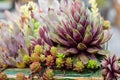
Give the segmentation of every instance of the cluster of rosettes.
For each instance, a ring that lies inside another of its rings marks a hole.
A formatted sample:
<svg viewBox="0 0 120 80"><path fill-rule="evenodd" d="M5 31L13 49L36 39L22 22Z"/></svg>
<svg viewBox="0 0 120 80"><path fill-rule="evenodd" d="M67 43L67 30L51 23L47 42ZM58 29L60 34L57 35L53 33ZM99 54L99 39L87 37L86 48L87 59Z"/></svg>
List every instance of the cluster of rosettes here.
<svg viewBox="0 0 120 80"><path fill-rule="evenodd" d="M46 69L42 76L39 76L38 74L39 80L55 80L53 78L54 74L53 70L48 68L49 69ZM21 73L17 73L15 80L33 80L34 75L32 78L30 76L28 77L24 74L20 72ZM1 80L7 80L7 78L6 74L2 73L1 72L0 79ZM35 65L38 65L36 62Z"/></svg>
<svg viewBox="0 0 120 80"><path fill-rule="evenodd" d="M66 62L62 60L64 59L58 57L54 48L50 48L53 46L57 47L58 48L58 52L63 54L68 57L75 56L73 57L78 56L78 57L83 64L85 65L90 62L88 61L91 60L96 60L99 62L97 59L97 56L102 55L100 56L106 55L105 51L104 51L103 47L107 41L111 38L111 35L109 31L110 25L109 21L105 21L98 13L98 11L95 4L92 5L92 10L90 10L86 7L82 1L76 0L70 0L69 4L66 0L64 1L62 0L60 6L59 5L60 9L56 11L54 7L48 11L48 16L47 14L44 18L42 15L43 21L45 20L46 22L39 30L39 36L37 39L33 39L33 41L31 41L31 44L32 50L34 46L38 44L43 46L45 51L45 55L48 55L48 56L48 58L52 59L52 57L57 59L56 60L56 61L54 60L50 62L49 62L46 64L53 65L54 65L53 61L54 62L56 63L58 68L65 65L61 65ZM66 6L65 9L61 9L64 7L61 6ZM94 11L94 6L96 11L95 13ZM55 14L53 18L53 16L52 13ZM95 18L94 20L94 16L95 14ZM40 14L39 18L41 16ZM53 51L53 52L50 51L54 50ZM55 16L55 21L54 19ZM52 55L52 56L49 56L50 55ZM58 64L59 63L61 64ZM62 66L59 66L60 65Z"/></svg>
<svg viewBox="0 0 120 80"><path fill-rule="evenodd" d="M50 54L48 55L43 54L44 52L43 47L39 45L37 45L34 47L33 54L32 52L31 56L25 55L24 58L24 63L25 61L27 65L28 64L32 63L31 66L32 64L35 66L31 67L33 66L30 67L34 69L32 70L37 70L33 68L33 67L37 68L36 67L33 63L37 64L36 63L36 62L42 65L38 65L39 67L41 66L42 68L42 66L50 68L56 68L61 69L63 68L77 70L75 71L82 72L84 70L85 66L88 68L89 69L98 69L99 67L99 63L97 61L93 60L91 60L85 65L84 65L82 61L76 57L69 57L62 53L59 53L58 49L56 47L52 46L50 49Z"/></svg>
<svg viewBox="0 0 120 80"><path fill-rule="evenodd" d="M6 11L7 17L11 20L12 26L6 27L1 27L2 26L9 26L5 24L3 25L0 24L0 41L0 53L1 51L0 58L2 59L1 63L5 62L5 66L10 65L17 67L22 68L30 66L31 74L33 78L33 75L38 75L39 79L44 80L52 80L54 75L52 68L53 69L67 69L74 70L78 72L82 72L85 68L90 69L96 69L100 68L100 62L97 58L100 56L106 56L106 53L103 47L107 41L111 38L111 35L109 31L110 26L110 22L103 19L98 12L97 5L95 1L96 0L90 0L91 6L91 10L86 7L84 3L80 0L60 0L60 2L56 1L48 0L43 1L44 2L48 4L47 9L43 10L42 14L40 8L39 7L36 3L30 2L23 6L21 8L17 7L21 11L17 11L20 13L18 18L15 18L18 20L13 20L9 15L13 15ZM117 60L116 62L115 56L111 58L109 58L104 60L104 64L102 64L104 74L102 75L106 76L106 78L111 80L112 78L117 79L120 70L119 66L116 66ZM18 74L16 78L17 80L21 79L25 80L29 80L29 78L26 78L22 73ZM47 67L46 71L42 74L42 69ZM55 5L56 2L59 5ZM40 26L40 20L42 24ZM17 62L15 61L18 60ZM10 63L13 62L12 64Z"/></svg>
<svg viewBox="0 0 120 80"><path fill-rule="evenodd" d="M36 45L33 50L31 54L32 55L24 55L23 59L24 67L30 66L31 73L30 78L30 80L32 76L33 77L35 75L40 75L37 77L40 77L40 79L46 80L46 78L50 80L54 79L53 78L53 74L54 74L52 70L53 69L58 68L56 69L61 69L62 71L63 67L65 69L69 69L74 70L78 72L80 72L84 71L85 67L87 67L89 69L98 69L99 67L97 62L93 60L91 62L91 60L87 63L89 64L84 65L82 61L76 57L69 57L62 53L59 53L58 48L53 46L50 49L49 55L45 55L44 53L45 53L44 47L40 45ZM47 68L43 75L42 74L42 69L44 69ZM23 64L19 63L22 65L19 65L23 67ZM16 78L19 78L19 74L18 77ZM52 74L47 74L50 73ZM23 78L23 73L22 76Z"/></svg>

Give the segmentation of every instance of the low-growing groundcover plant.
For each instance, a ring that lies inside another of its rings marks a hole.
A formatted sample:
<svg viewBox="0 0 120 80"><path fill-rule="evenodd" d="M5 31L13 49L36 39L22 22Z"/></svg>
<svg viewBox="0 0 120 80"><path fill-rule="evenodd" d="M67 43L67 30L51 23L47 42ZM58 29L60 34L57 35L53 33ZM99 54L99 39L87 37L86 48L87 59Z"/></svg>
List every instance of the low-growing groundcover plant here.
<svg viewBox="0 0 120 80"><path fill-rule="evenodd" d="M111 37L110 28L110 22L103 19L100 15L98 11L97 5L95 0L89 0L90 5L91 3L91 7L89 10L87 6L86 7L82 0L60 0L60 2L56 0L46 0L44 1L39 1L39 7L36 3L30 2L20 7L21 6L16 6L17 12L16 10L17 15L6 11L6 14L9 19L8 18L8 23L1 21L0 26L0 63L5 65L1 66L0 67L2 68L11 67L15 67L22 68L29 67L31 72L28 78L22 73L18 73L16 76L16 80L20 79L21 80L32 80L35 75L41 80L53 80L54 72L57 69L62 71L71 70L80 73L84 72L86 69L95 71L99 69L103 69L102 74L106 80L115 80L119 77L120 71L120 67L117 59L116 56L107 56L110 55L103 47L108 41ZM10 15L14 16L15 19L11 19ZM43 6L43 2L48 5Z"/></svg>

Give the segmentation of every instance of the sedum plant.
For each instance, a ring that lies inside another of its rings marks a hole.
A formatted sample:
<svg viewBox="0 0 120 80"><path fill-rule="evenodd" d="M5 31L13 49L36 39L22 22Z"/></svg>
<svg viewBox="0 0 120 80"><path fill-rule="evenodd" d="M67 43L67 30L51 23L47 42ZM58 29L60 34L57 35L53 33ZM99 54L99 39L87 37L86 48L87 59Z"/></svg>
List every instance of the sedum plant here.
<svg viewBox="0 0 120 80"><path fill-rule="evenodd" d="M29 64L30 62L30 56L28 55L24 55L23 60L25 64Z"/></svg>
<svg viewBox="0 0 120 80"><path fill-rule="evenodd" d="M50 53L55 57L57 57L58 52L56 47L52 46L50 50Z"/></svg>
<svg viewBox="0 0 120 80"><path fill-rule="evenodd" d="M83 71L85 67L83 63L81 61L77 60L74 64L73 66L75 67L72 69L78 72L82 72Z"/></svg>
<svg viewBox="0 0 120 80"><path fill-rule="evenodd" d="M0 80L8 80L8 78L6 74L1 72L0 75Z"/></svg>
<svg viewBox="0 0 120 80"><path fill-rule="evenodd" d="M44 54L41 54L40 57L40 62L45 62L46 58Z"/></svg>
<svg viewBox="0 0 120 80"><path fill-rule="evenodd" d="M32 73L39 73L42 69L42 67L40 63L38 62L34 62L30 65L30 69Z"/></svg>
<svg viewBox="0 0 120 80"><path fill-rule="evenodd" d="M62 68L64 65L64 60L61 58L56 58L56 67L58 68Z"/></svg>
<svg viewBox="0 0 120 80"><path fill-rule="evenodd" d="M69 69L73 68L73 61L71 57L67 57L69 58L66 58L65 64L67 69Z"/></svg>
<svg viewBox="0 0 120 80"><path fill-rule="evenodd" d="M46 68L46 70L41 78L41 80L55 80L53 78L54 74L53 70L48 68L47 70Z"/></svg>
<svg viewBox="0 0 120 80"><path fill-rule="evenodd" d="M64 66L65 60L64 62L65 55L61 53L60 52L57 56L56 60L55 64L56 62L56 67L58 68L62 68Z"/></svg>
<svg viewBox="0 0 120 80"><path fill-rule="evenodd" d="M38 55L43 54L43 49L40 45L36 45L34 48L34 53L37 53Z"/></svg>
<svg viewBox="0 0 120 80"><path fill-rule="evenodd" d="M51 68L52 67L54 66L54 57L50 55L49 54L46 58L46 66Z"/></svg>
<svg viewBox="0 0 120 80"><path fill-rule="evenodd" d="M95 60L90 60L87 65L88 70L89 68L92 69L98 69L99 67L99 63Z"/></svg>
<svg viewBox="0 0 120 80"><path fill-rule="evenodd" d="M26 76L22 73L18 73L16 76L16 80L28 80Z"/></svg>
<svg viewBox="0 0 120 80"><path fill-rule="evenodd" d="M37 56L37 53L32 53L30 58L31 62L40 62L40 58L38 54Z"/></svg>

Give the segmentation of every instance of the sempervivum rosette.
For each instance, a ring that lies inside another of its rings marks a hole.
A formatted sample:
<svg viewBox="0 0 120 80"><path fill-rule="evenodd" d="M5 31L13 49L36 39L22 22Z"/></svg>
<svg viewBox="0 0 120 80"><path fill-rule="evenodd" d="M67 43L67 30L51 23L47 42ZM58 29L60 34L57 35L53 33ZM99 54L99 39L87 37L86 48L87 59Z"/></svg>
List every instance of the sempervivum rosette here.
<svg viewBox="0 0 120 80"><path fill-rule="evenodd" d="M50 49L52 45L53 47L53 42L51 41L49 33L49 29L46 27L44 26L40 28L39 31L39 37L36 39L32 39L31 41L31 45L30 49L31 51L29 52L32 52L35 46L38 45L42 46L44 50L43 53L50 54Z"/></svg>
<svg viewBox="0 0 120 80"><path fill-rule="evenodd" d="M9 23L7 23L3 21L2 22L1 20L0 25L1 23L0 28L1 26L0 31L0 35L1 33L0 38L0 61L2 64L6 64L13 67L25 67L25 65L23 61L23 56L26 54L28 54L28 50L26 44L26 40L24 35L20 29L17 25L18 24L12 24L8 22Z"/></svg>
<svg viewBox="0 0 120 80"><path fill-rule="evenodd" d="M101 64L103 69L102 72L102 73L106 80L117 80L117 79L120 74L120 66L118 64L118 60L116 56L114 55L109 57L108 57L103 60Z"/></svg>
<svg viewBox="0 0 120 80"><path fill-rule="evenodd" d="M65 48L66 49L64 53L68 55L73 54L81 55L80 56L80 58L83 63L86 64L88 61L89 60L87 56L89 56L89 58L95 58L95 54L98 53L103 55L105 54L100 53L102 49L103 51L102 45L103 45L110 39L111 35L108 29L104 29L104 23L105 23L103 19L102 19L100 15L96 15L86 7L85 6L82 2L83 1L76 0L71 3L73 4L68 4L71 6L68 8L66 7L63 11L62 8L60 13L59 11L59 14L55 12L54 13L56 16L58 20L55 21L49 20L49 23L51 23L52 27L54 30L54 32L51 32L51 37L50 37L53 42ZM65 11L66 10L68 11Z"/></svg>
<svg viewBox="0 0 120 80"><path fill-rule="evenodd" d="M16 4L16 11L14 13L8 12L10 11L5 11L5 12L7 19L13 23L17 23L20 29L21 29L25 36L27 36L26 40L27 38L27 46L30 46L30 42L32 38L34 38L38 37L39 34L38 33L40 25L40 19L39 17L39 22L35 17L37 12L37 14L40 14L40 11L38 5L36 3L29 1L31 2L29 2L26 4L19 6L20 5Z"/></svg>

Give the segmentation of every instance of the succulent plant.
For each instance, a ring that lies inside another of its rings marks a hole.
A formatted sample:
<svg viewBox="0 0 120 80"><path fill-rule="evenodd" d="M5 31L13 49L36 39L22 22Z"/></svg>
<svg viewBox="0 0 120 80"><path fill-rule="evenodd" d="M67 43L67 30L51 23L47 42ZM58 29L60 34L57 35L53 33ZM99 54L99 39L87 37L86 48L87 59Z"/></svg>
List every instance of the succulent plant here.
<svg viewBox="0 0 120 80"><path fill-rule="evenodd" d="M4 73L0 73L0 80L7 80L8 79L6 74Z"/></svg>
<svg viewBox="0 0 120 80"><path fill-rule="evenodd" d="M32 25L34 25L34 27L30 26L32 28L36 29L37 28L38 29L39 26L40 26L40 23L36 21L36 19L34 18L35 15L33 13L38 12L39 13L39 8L38 8L38 5L37 4L31 1L29 1L27 4L21 6L16 5L16 9L18 9L18 11L20 15L19 15L21 19L21 21L24 26L22 28L26 27L28 25L31 23ZM22 30L26 30L26 28ZM17 14L18 15L18 14ZM32 23L31 22L32 22ZM36 31L36 30L35 31Z"/></svg>
<svg viewBox="0 0 120 80"><path fill-rule="evenodd" d="M23 61L25 64L29 64L30 62L30 56L28 55L24 55L23 60Z"/></svg>
<svg viewBox="0 0 120 80"><path fill-rule="evenodd" d="M83 63L82 62L78 60L75 64L74 62L73 68L74 66L73 70L80 72L82 72L85 67Z"/></svg>
<svg viewBox="0 0 120 80"><path fill-rule="evenodd" d="M52 67L54 64L54 57L50 55L49 54L46 58L46 66L48 67Z"/></svg>
<svg viewBox="0 0 120 80"><path fill-rule="evenodd" d="M32 53L30 58L31 62L40 62L40 58L37 53Z"/></svg>
<svg viewBox="0 0 120 80"><path fill-rule="evenodd" d="M106 80L117 80L118 76L120 73L120 66L118 65L118 61L116 56L114 55L110 56L109 56L104 59L101 64L103 69L102 72L102 73Z"/></svg>
<svg viewBox="0 0 120 80"><path fill-rule="evenodd" d="M43 54L43 48L39 45L35 45L34 49L34 53L37 53L38 55Z"/></svg>
<svg viewBox="0 0 120 80"><path fill-rule="evenodd" d="M58 68L62 68L64 66L65 60L64 61L65 55L63 53L59 53L57 56L56 60L55 64L56 62L56 67Z"/></svg>
<svg viewBox="0 0 120 80"><path fill-rule="evenodd" d="M73 66L73 62L72 58L68 57L69 58L66 58L65 64L67 68L67 69L71 69Z"/></svg>
<svg viewBox="0 0 120 80"><path fill-rule="evenodd" d="M34 62L30 65L30 69L33 73L37 73L41 71L42 69L41 64L38 62Z"/></svg>
<svg viewBox="0 0 120 80"><path fill-rule="evenodd" d="M41 62L45 62L46 58L44 54L41 54L40 56L40 60Z"/></svg>
<svg viewBox="0 0 120 80"><path fill-rule="evenodd" d="M54 73L52 69L46 69L46 71L44 73L42 78L40 79L43 80L53 80Z"/></svg>
<svg viewBox="0 0 120 80"><path fill-rule="evenodd" d="M99 12L97 11L99 11L97 7L97 3L96 0L89 0L89 2L91 5L91 10L94 15L94 19L95 18L99 15Z"/></svg>
<svg viewBox="0 0 120 80"><path fill-rule="evenodd" d="M101 55L104 55L98 51L103 50L102 45L109 40L111 36L109 33L109 26L110 28L109 22L105 22L101 17L95 4L97 3L92 4L92 9L90 10L86 7L82 1L76 0L61 0L60 4L58 1L49 1L47 0L46 3L54 3L48 6L47 4L47 6L46 13L41 13L39 8L36 3L30 2L23 6L19 8L20 7L17 7L19 15L17 19L16 17L14 21L13 18L9 16L12 15L15 17L15 15L11 14L8 12L6 12L7 15L13 23L17 23L15 26L17 25L21 30L20 31L16 30L16 32L20 32L22 36L24 37L22 34L24 34L26 38L31 50L35 49L34 51L35 53L39 52L39 48L38 50L36 47L40 48L41 45L45 51L45 55L52 53L52 55L56 53L54 53L55 48L50 48L53 46L60 45L60 47L62 47L66 49L63 53L68 54L74 54L79 55L79 57L84 64L88 63L89 59L87 58L93 58L91 57L96 55L93 55L97 53ZM31 45L31 47L30 44L31 36L35 38L35 39L32 40ZM40 21L44 22L41 27L40 25ZM39 36L37 35L32 35L38 33L38 28L39 30ZM24 49L24 47L26 52L26 46L21 48ZM5 47L1 47L5 49L7 48ZM22 46L25 45L27 44L22 44ZM15 49L15 54L17 50ZM51 14L52 12L53 14L53 15ZM21 40L21 41L25 42L22 40ZM39 47L37 46L40 45ZM83 58L84 56L84 60Z"/></svg>
<svg viewBox="0 0 120 80"><path fill-rule="evenodd" d="M64 65L64 59L60 58L56 58L56 67L58 68L62 68Z"/></svg>
<svg viewBox="0 0 120 80"><path fill-rule="evenodd" d="M71 1L72 2L68 5L66 0L65 1L61 0L64 2L60 4L60 9L62 10L58 10L58 12L53 10L53 13L55 17L55 20L51 19L52 15L48 15L48 20L45 22L48 23L44 26L47 26L49 28L47 33L49 33L48 37L45 36L46 32L46 28L44 32L44 29L39 31L41 33L42 36L43 34L45 35L41 37L45 38L43 40L49 44L49 45L52 44L52 46L55 44L60 46L66 49L63 53L69 55L73 55L71 54L78 55L79 55L79 57L84 64L87 64L89 60L90 59L88 58L93 59L93 55L95 59L96 58L94 54L107 55L99 52L102 50L104 50L102 47L105 43L106 42L110 39L111 35L108 28L104 29L104 20L103 20L98 12L97 8L95 8L95 11L92 7L92 11L87 8L82 1L77 0ZM51 14L52 11L48 11L48 14ZM64 10L62 7L62 6L66 6ZM109 24L108 27L110 26ZM45 41L48 40L50 41ZM51 43L52 41L53 43ZM84 60L83 58L84 56Z"/></svg>
<svg viewBox="0 0 120 80"><path fill-rule="evenodd" d="M21 6L20 8L20 12L24 15L29 18L30 16L31 18L31 13L38 10L38 6L36 5L37 4L31 1L30 1L26 4Z"/></svg>
<svg viewBox="0 0 120 80"><path fill-rule="evenodd" d="M7 65L11 67L12 65L12 67L16 67L16 63L21 62L23 62L23 57L25 54L29 54L28 51L28 49L26 41L24 34L19 27L18 24L14 23L12 23L4 21L0 21L1 25L0 32L1 36L0 34L0 43L1 41L0 46L0 62L2 62L2 63Z"/></svg>
<svg viewBox="0 0 120 80"><path fill-rule="evenodd" d="M16 76L16 80L28 80L26 76L22 73L18 73Z"/></svg>
<svg viewBox="0 0 120 80"><path fill-rule="evenodd" d="M89 60L88 65L87 63L87 68L90 69L98 69L100 65L96 60Z"/></svg>
<svg viewBox="0 0 120 80"><path fill-rule="evenodd" d="M53 80L53 75L54 77L53 69L48 69L52 67L56 64L56 68L61 68L65 66L69 69L73 68L73 70L80 72L84 71L85 65L86 63L88 68L92 69L96 69L100 66L99 65L95 58L96 54L102 55L106 55L103 48L104 44L110 39L111 35L109 32L110 24L110 22L103 19L98 12L97 3L96 5L95 0L90 0L94 3L90 2L92 6L91 10L87 8L81 0L60 0L60 4L57 0L42 0L44 1L48 4L47 7L46 12L41 12L40 8L38 7L36 3L30 2L20 8L18 6L18 15L15 19L9 16L14 16L8 12L6 12L7 16L10 18L11 22L8 24L3 21L0 22L0 62L6 65L1 67L11 66L15 67L22 68L26 67L26 64L33 63L30 65L30 69L33 74L41 72L42 68L40 61L42 63L46 61L46 66L49 67L46 71L45 72L41 78L43 80ZM103 72L103 74L108 80L115 79L117 80L118 74L120 74L120 68L118 64L117 66L117 61L115 56L112 57L108 58L107 58L102 62ZM16 80L27 80L23 73L19 73L16 78ZM74 63L74 62L72 58L77 56L77 58L81 58ZM0 73L0 80L1 80L1 74L3 73ZM52 3L51 5L48 3ZM29 47L29 52L28 50Z"/></svg>
<svg viewBox="0 0 120 80"><path fill-rule="evenodd" d="M27 41L27 46L30 47L30 43L31 39L38 37L39 34L38 33L40 25L41 27L40 22L40 17L38 21L35 17L37 12L38 13L40 14L40 9L39 9L37 4L31 1L29 2L27 4L21 5L16 4L15 9L17 10L13 13L9 12L10 11L5 11L5 12L7 19L13 23L17 23L19 26L19 27L27 38L26 37Z"/></svg>
<svg viewBox="0 0 120 80"><path fill-rule="evenodd" d="M51 56L57 57L58 52L56 47L52 46L50 50L50 53L53 55Z"/></svg>

